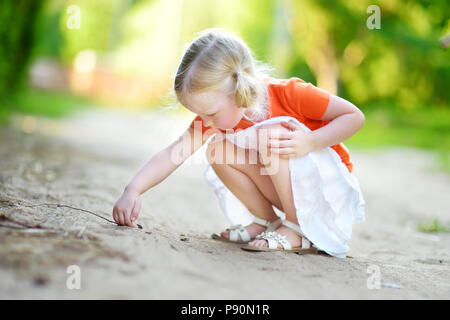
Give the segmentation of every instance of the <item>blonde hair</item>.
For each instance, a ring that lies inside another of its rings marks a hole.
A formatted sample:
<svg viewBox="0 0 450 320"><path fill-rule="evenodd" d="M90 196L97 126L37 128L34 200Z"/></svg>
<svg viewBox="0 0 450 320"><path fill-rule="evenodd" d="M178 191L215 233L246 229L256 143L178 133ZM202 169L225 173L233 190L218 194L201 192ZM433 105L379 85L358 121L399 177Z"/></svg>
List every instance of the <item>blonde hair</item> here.
<svg viewBox="0 0 450 320"><path fill-rule="evenodd" d="M264 78L269 77L272 71L271 67L256 60L245 42L236 36L217 28L203 30L199 36L190 43L184 53L176 73L174 84L174 88L177 98L182 105L189 94L215 90L219 90L228 95L234 96L237 106L241 108L248 108L250 112L248 117L244 115L246 119L252 122L257 122L265 119L268 111L268 94Z"/></svg>

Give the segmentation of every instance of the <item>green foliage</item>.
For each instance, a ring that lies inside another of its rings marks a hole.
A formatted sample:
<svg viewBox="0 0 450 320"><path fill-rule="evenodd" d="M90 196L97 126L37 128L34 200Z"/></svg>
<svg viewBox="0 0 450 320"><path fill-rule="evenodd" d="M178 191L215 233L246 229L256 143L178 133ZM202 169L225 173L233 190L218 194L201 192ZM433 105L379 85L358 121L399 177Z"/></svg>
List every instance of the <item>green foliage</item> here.
<svg viewBox="0 0 450 320"><path fill-rule="evenodd" d="M418 230L422 232L429 233L450 233L450 225L448 226L443 225L438 219L434 219L431 223L419 223L418 226Z"/></svg>
<svg viewBox="0 0 450 320"><path fill-rule="evenodd" d="M56 59L60 59L62 49L65 45L63 37L60 28L60 20L64 13L62 3L60 2L50 1L46 0L42 8L37 17L34 30L34 36L35 40L32 55L36 57L44 56L48 57L52 57Z"/></svg>
<svg viewBox="0 0 450 320"><path fill-rule="evenodd" d="M63 92L52 92L33 89L23 89L14 96L13 102L16 107L14 111L22 113L36 115L41 115L49 117L61 117L83 109L92 104L89 101L83 98L75 96L71 94Z"/></svg>
<svg viewBox="0 0 450 320"><path fill-rule="evenodd" d="M93 49L102 56L107 53L113 53L115 61L109 60L109 67L126 73L127 68L131 71L150 70L167 73L166 69L154 70L167 62L175 66L179 57L174 53L174 44L163 46L155 42L160 38L160 30L165 29L167 34L166 42L177 36L177 50L192 39L195 33L209 27L223 27L243 37L258 59L274 65L276 76L283 77L297 76L311 82L321 84L321 67L328 74L332 68L337 71L334 77L338 89L337 94L351 101L362 109L367 109L369 105L405 110L418 109L425 105L445 107L450 99L450 66L449 51L441 48L438 41L440 37L450 32L450 24L445 12L450 12L450 3L446 1L403 1L399 0L359 1L310 0L294 1L268 0L263 3L258 0L239 1L203 0L192 0L179 7L170 6L170 1L143 0L139 1L111 0L62 2L58 0L48 0L45 9L45 13L39 21L36 34L38 39L35 52L59 57L65 64L71 64L77 53L86 49ZM379 5L381 12L381 30L369 30L366 25L368 5ZM66 24L69 18L68 7L74 4L81 9L81 29L69 29ZM158 50L167 51L163 56Z"/></svg>
<svg viewBox="0 0 450 320"><path fill-rule="evenodd" d="M339 86L338 94L348 99L364 109L368 103L390 101L389 107L399 108L405 110L419 108L424 105L447 107L450 96L448 88L450 81L450 65L449 52L440 47L438 38L450 32L450 25L444 12L450 12L450 5L448 1L359 1L306 0L294 3L297 17L293 23L297 31L293 34L299 47L296 59L308 61L307 56L312 53L313 57L319 57L322 51L329 50L334 53L326 58L337 65ZM370 30L366 26L366 19L370 16L365 12L370 3L379 5L381 12L381 29ZM288 74L301 77L300 70L292 68Z"/></svg>
<svg viewBox="0 0 450 320"><path fill-rule="evenodd" d="M376 147L380 145L402 145L419 147L429 149L437 149L450 150L450 113L445 109L432 108L428 109L420 109L402 113L395 109L380 108L365 113L366 120L363 128L355 135L346 141L355 145L372 147Z"/></svg>
<svg viewBox="0 0 450 320"><path fill-rule="evenodd" d="M42 0L25 0L21 1L9 0L0 1L0 105L0 109L5 109L8 103L8 99L23 82L28 62L33 44L33 29L37 14L42 4Z"/></svg>
<svg viewBox="0 0 450 320"><path fill-rule="evenodd" d="M298 77L317 85L334 83L338 95L352 102L366 114L366 123L362 130L345 142L357 146L376 147L390 145L403 145L438 150L445 168L450 168L449 159L450 89L450 50L441 48L438 40L443 36L450 34L449 1L373 0L265 0L192 0L179 2L172 0L74 0L69 2L57 0L2 0L0 4L0 95L0 119L7 114L6 105L13 105L22 112L43 113L55 116L79 107L81 101L63 95L23 90L14 100L10 94L23 83L26 67L32 51L33 57L50 56L67 66L71 66L78 52L88 49L95 50L99 63L107 72L131 75L140 74L151 80L152 85L164 87L172 76L185 44L191 41L197 32L212 27L222 27L242 37L258 59L273 66L277 77ZM366 25L368 5L379 5L381 12L381 29L369 30ZM67 23L70 14L66 11L70 5L79 6L81 14L81 29L69 29Z"/></svg>
<svg viewBox="0 0 450 320"><path fill-rule="evenodd" d="M118 21L117 12L125 2L123 1L97 0L93 1L89 0L77 0L79 1L65 3L62 13L60 17L59 25L64 41L64 45L61 49L61 58L64 63L71 64L77 53L85 49L92 49L104 54L108 50L113 49L113 45L116 41L113 32ZM67 10L69 6L75 4L80 9L80 28L68 28L67 24L70 14Z"/></svg>
<svg viewBox="0 0 450 320"><path fill-rule="evenodd" d="M441 168L450 173L450 113L447 109L441 108L422 108L403 112L395 107L389 108L378 108L371 106L370 111L365 113L366 120L363 128L345 142L346 145L359 148L376 148L390 146L405 146L419 148L436 151L440 160Z"/></svg>

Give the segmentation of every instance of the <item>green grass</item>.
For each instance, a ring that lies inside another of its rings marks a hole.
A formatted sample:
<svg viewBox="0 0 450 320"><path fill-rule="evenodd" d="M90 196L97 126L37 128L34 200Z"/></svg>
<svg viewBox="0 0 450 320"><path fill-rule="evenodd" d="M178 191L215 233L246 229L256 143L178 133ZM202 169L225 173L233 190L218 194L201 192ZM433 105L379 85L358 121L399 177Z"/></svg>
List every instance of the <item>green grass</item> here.
<svg viewBox="0 0 450 320"><path fill-rule="evenodd" d="M40 115L54 118L64 116L79 110L84 109L88 106L93 105L89 100L64 92L51 92L33 89L23 89L16 94L12 99L12 111L34 115Z"/></svg>
<svg viewBox="0 0 450 320"><path fill-rule="evenodd" d="M353 146L360 148L376 148L390 146L405 146L430 150L437 152L440 160L442 169L450 174L450 110L444 109L431 108L429 109L421 109L403 113L381 109L365 112L366 120L363 128L345 142L346 145Z"/></svg>
<svg viewBox="0 0 450 320"><path fill-rule="evenodd" d="M444 226L438 219L434 219L431 223L419 223L418 226L418 230L422 232L429 233L450 233L450 226Z"/></svg>

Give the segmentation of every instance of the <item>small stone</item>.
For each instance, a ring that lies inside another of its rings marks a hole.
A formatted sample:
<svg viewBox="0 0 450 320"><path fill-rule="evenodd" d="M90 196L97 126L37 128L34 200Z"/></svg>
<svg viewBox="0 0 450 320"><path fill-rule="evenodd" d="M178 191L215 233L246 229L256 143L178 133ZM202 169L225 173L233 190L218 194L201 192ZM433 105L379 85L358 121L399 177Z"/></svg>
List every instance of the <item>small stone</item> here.
<svg viewBox="0 0 450 320"><path fill-rule="evenodd" d="M43 286L47 284L48 282L48 278L46 278L46 277L42 275L37 275L39 276L34 277L33 282L36 286Z"/></svg>

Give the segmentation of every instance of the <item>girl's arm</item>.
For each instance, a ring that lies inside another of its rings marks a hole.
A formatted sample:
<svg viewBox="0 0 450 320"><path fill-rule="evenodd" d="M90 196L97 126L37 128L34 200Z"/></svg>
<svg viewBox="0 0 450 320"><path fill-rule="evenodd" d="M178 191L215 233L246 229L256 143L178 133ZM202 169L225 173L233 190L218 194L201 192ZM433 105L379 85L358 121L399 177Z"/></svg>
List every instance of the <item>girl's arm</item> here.
<svg viewBox="0 0 450 320"><path fill-rule="evenodd" d="M316 130L313 130L310 135L311 151L313 151L338 144L344 141L352 136L364 126L365 118L361 110L348 101L335 95L330 94L330 100L326 111L320 120L330 121L328 124Z"/></svg>
<svg viewBox="0 0 450 320"><path fill-rule="evenodd" d="M365 119L364 114L355 106L351 103L337 96L330 94L330 99L326 111L320 120L330 121L327 125L307 133L298 125L293 121L280 123L285 127L293 131L276 137L272 137L269 142L272 152L278 153L281 158L297 157L301 157L309 152L314 151L338 144L344 141L356 133L364 125Z"/></svg>
<svg viewBox="0 0 450 320"><path fill-rule="evenodd" d="M189 127L178 139L152 157L148 162L135 176L126 187L125 190L132 190L139 194L143 194L144 192L160 183L165 179L196 151L203 145L204 141L194 143L194 128Z"/></svg>
<svg viewBox="0 0 450 320"><path fill-rule="evenodd" d="M138 216L141 206L140 195L149 189L157 185L170 175L174 171L187 159L201 147L206 140L206 137L195 133L193 128L189 127L178 139L152 157L144 166L133 178L126 187L121 197L116 203L113 210L113 216L115 221L120 225L124 225L136 227L135 222Z"/></svg>

